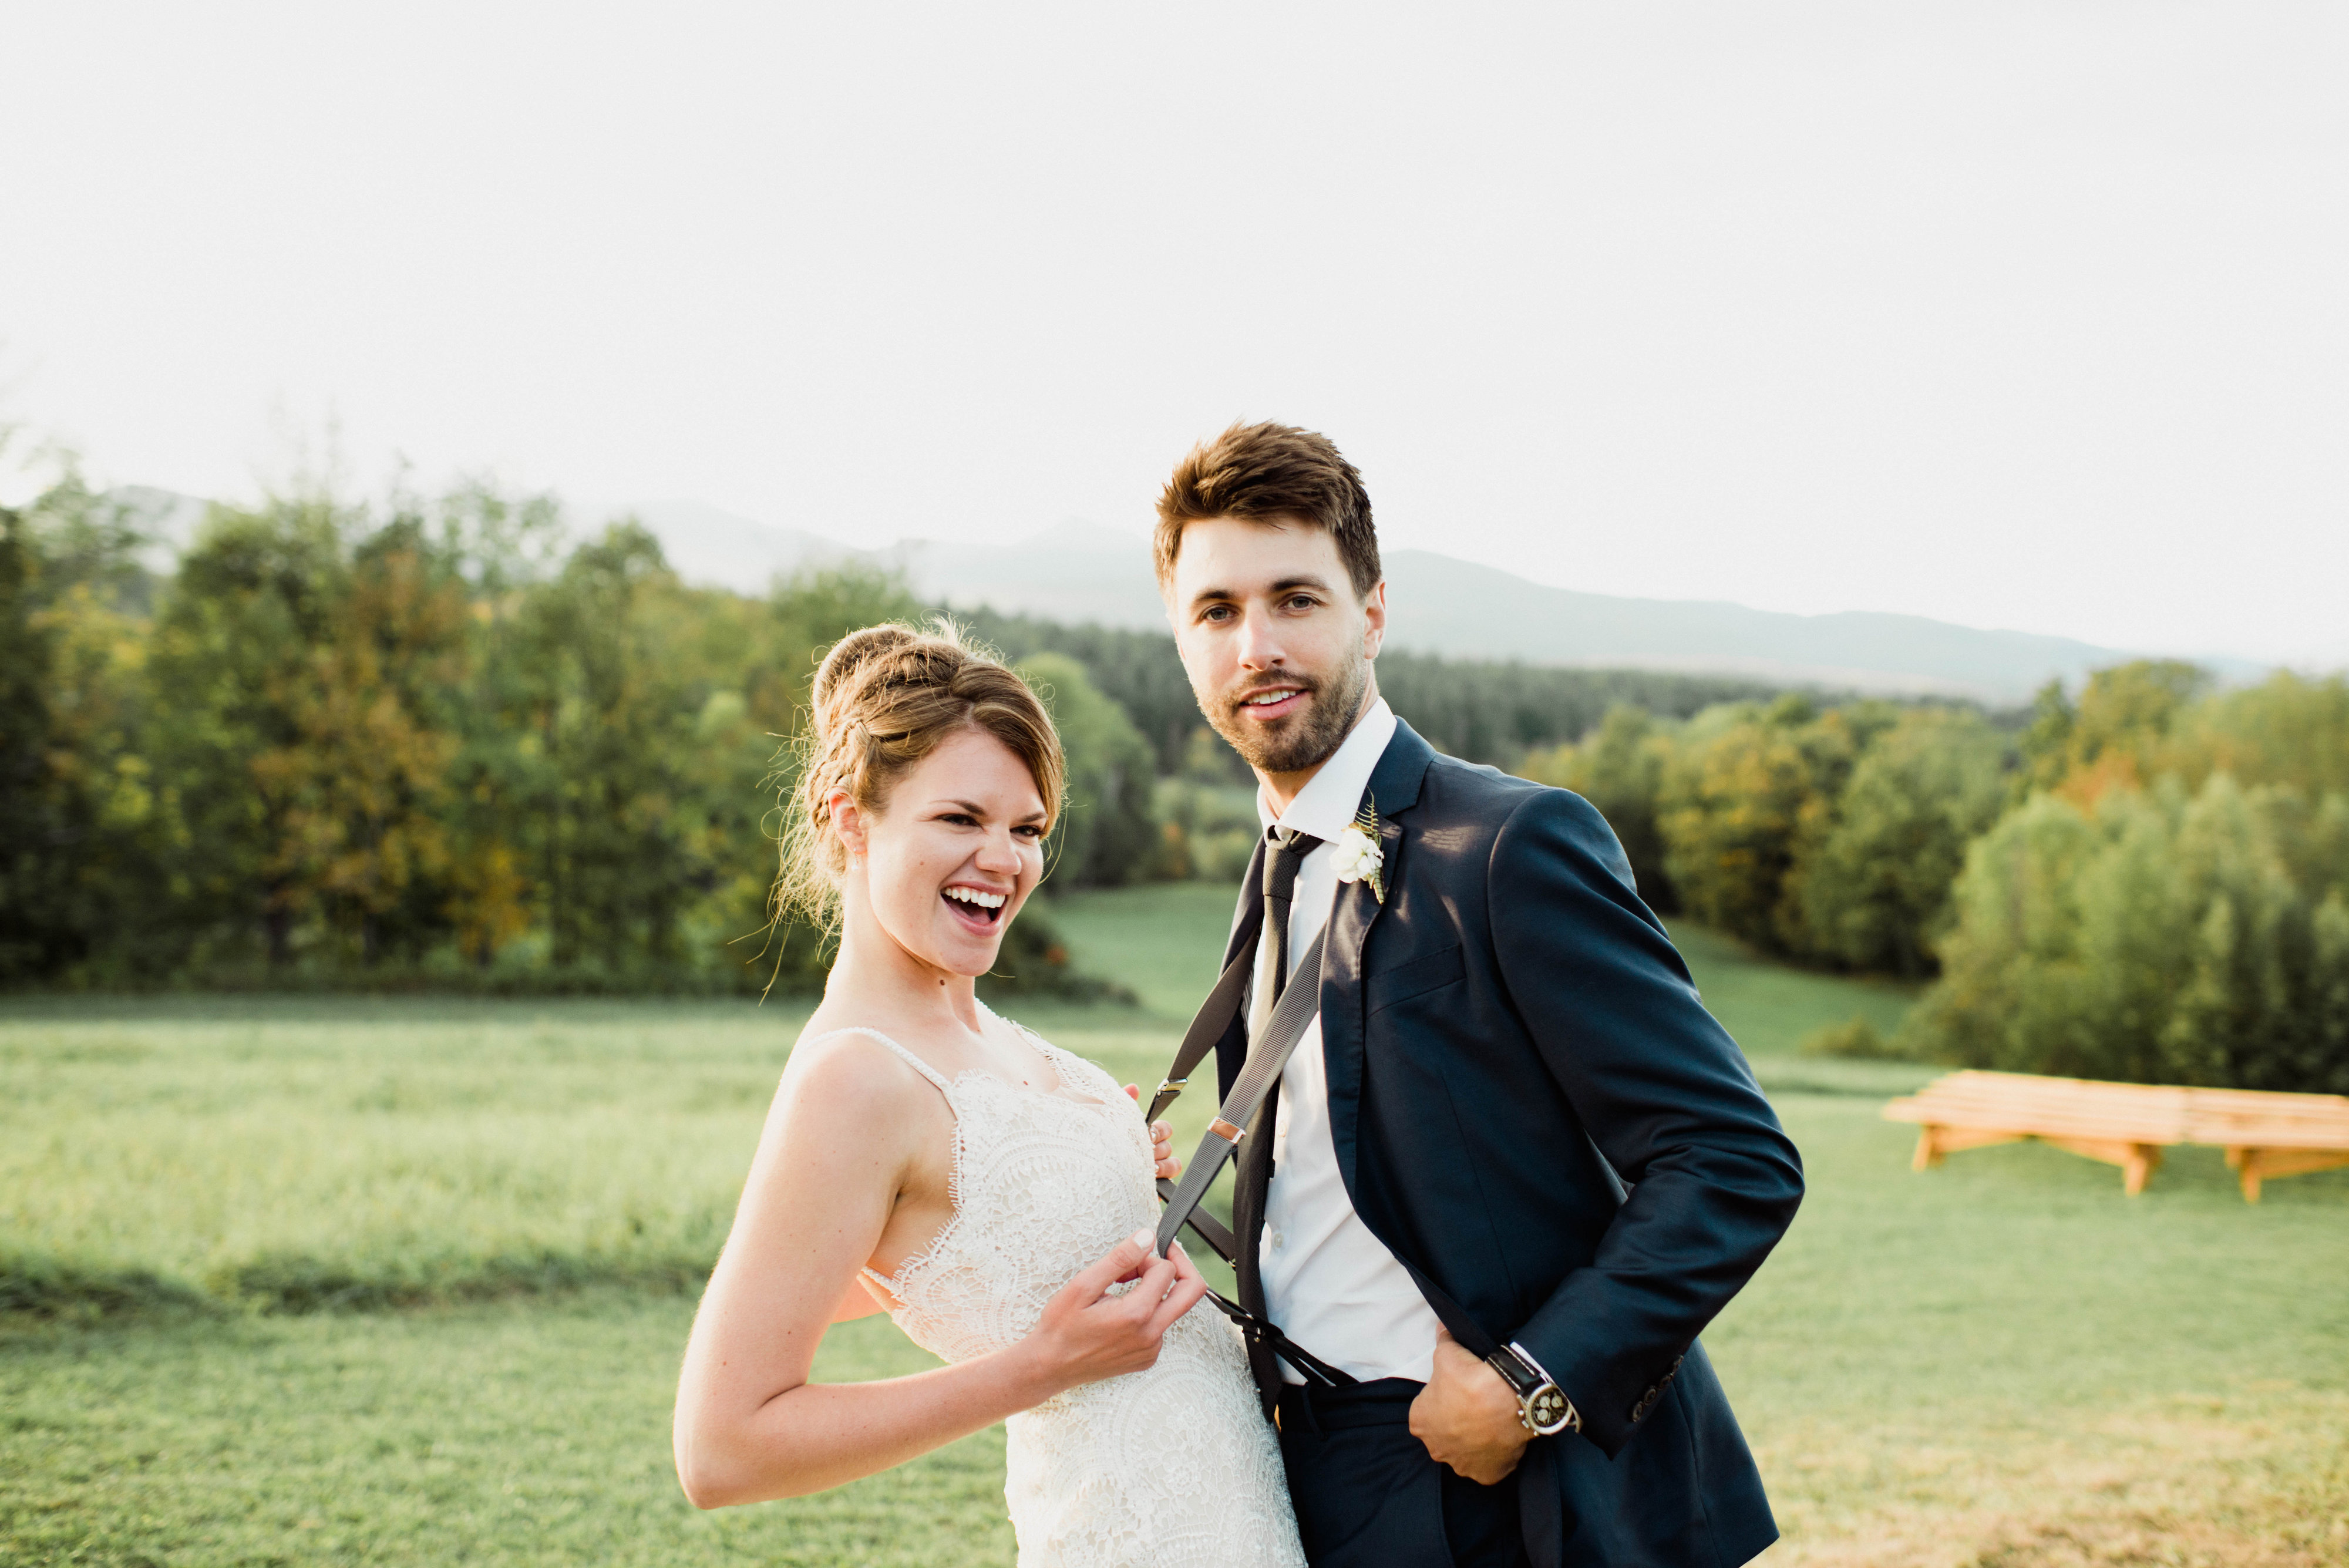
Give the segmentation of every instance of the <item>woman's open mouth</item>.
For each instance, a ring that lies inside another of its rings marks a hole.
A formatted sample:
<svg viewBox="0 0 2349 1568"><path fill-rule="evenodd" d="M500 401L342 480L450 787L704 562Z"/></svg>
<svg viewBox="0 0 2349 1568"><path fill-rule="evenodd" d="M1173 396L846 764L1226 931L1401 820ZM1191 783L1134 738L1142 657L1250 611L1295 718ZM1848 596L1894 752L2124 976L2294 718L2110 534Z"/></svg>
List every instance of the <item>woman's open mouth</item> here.
<svg viewBox="0 0 2349 1568"><path fill-rule="evenodd" d="M1009 902L1009 895L964 885L950 885L942 890L941 897L956 918L976 931L991 931L1000 921Z"/></svg>

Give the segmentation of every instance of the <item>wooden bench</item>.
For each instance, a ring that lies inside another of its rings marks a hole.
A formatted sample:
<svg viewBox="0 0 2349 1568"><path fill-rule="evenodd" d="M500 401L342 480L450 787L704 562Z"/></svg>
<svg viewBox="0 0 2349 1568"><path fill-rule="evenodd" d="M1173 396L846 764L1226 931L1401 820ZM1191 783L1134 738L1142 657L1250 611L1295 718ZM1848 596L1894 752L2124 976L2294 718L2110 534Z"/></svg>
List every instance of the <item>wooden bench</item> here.
<svg viewBox="0 0 2349 1568"><path fill-rule="evenodd" d="M1913 1168L1926 1170L1951 1152L2032 1137L2122 1168L2127 1193L2141 1194L2169 1146L2187 1143L2221 1147L2248 1201L2258 1201L2262 1179L2349 1166L2349 1096L2124 1084L1985 1071L1961 1071L1938 1079L1915 1095L1888 1104L1884 1117L1920 1125Z"/></svg>

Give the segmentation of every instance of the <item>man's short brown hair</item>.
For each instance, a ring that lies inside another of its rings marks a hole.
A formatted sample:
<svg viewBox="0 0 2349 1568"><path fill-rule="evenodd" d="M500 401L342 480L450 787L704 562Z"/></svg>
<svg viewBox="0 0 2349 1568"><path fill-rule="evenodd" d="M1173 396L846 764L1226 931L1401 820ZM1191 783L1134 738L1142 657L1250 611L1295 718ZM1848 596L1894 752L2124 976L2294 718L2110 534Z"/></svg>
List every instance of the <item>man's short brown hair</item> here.
<svg viewBox="0 0 2349 1568"><path fill-rule="evenodd" d="M1267 524L1295 520L1330 532L1358 599L1366 599L1382 576L1369 497L1357 469L1320 433L1270 422L1234 424L1218 436L1194 448L1177 466L1158 500L1154 548L1155 566L1162 592L1171 587L1184 530L1187 523L1226 516Z"/></svg>

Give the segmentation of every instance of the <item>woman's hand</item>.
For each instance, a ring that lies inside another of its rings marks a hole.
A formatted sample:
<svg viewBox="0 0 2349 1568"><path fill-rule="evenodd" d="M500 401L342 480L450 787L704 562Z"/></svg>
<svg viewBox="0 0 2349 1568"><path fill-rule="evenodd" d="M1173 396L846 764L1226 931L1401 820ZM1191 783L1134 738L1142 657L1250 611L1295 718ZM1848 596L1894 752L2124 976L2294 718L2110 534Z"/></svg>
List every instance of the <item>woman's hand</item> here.
<svg viewBox="0 0 2349 1568"><path fill-rule="evenodd" d="M1179 1176L1183 1168L1183 1161L1174 1154L1172 1143L1173 1131L1169 1124L1162 1120L1151 1123L1148 1129L1152 1137L1154 1174L1161 1179L1172 1179ZM1128 1084L1124 1091L1139 1105L1139 1085Z"/></svg>
<svg viewBox="0 0 2349 1568"><path fill-rule="evenodd" d="M1141 1230L1076 1276L1047 1303L1036 1328L1021 1342L1021 1348L1040 1363L1036 1373L1054 1392L1143 1369L1155 1364L1165 1330L1205 1296L1206 1282L1178 1244L1164 1258L1153 1257L1153 1232ZM1131 1290L1112 1295L1112 1284L1133 1281Z"/></svg>

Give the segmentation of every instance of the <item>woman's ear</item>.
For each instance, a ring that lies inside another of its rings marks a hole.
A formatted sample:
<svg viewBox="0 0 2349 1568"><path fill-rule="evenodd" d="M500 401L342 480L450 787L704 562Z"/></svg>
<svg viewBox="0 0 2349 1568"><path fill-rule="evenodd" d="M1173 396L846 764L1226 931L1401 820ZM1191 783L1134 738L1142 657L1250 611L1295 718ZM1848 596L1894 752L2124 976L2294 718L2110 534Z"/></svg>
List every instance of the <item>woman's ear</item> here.
<svg viewBox="0 0 2349 1568"><path fill-rule="evenodd" d="M827 801L833 831L853 862L862 858L866 850L866 824L863 814L846 790L835 790Z"/></svg>

